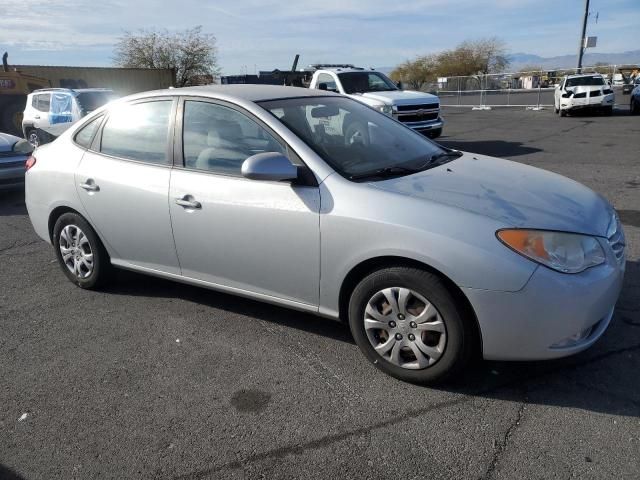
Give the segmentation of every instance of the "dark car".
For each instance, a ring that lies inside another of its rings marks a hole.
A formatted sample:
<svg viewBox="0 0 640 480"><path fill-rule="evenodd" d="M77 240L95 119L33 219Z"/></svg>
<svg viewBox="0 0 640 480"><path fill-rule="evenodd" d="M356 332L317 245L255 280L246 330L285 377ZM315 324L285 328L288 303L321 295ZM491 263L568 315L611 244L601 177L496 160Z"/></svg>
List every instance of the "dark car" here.
<svg viewBox="0 0 640 480"><path fill-rule="evenodd" d="M633 80L628 83L624 84L622 88L622 93L626 95L631 93L634 89L636 87L640 84L640 75Z"/></svg>
<svg viewBox="0 0 640 480"><path fill-rule="evenodd" d="M25 140L9 134L4 133L0 133L0 190L17 189L24 188L25 166L26 162L34 148Z"/></svg>

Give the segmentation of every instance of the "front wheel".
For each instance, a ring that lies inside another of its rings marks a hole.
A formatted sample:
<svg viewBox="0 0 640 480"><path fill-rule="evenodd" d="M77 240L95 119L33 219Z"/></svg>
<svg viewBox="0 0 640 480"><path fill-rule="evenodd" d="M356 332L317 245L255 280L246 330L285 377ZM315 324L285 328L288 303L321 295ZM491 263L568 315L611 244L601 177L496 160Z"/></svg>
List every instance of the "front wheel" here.
<svg viewBox="0 0 640 480"><path fill-rule="evenodd" d="M379 369L392 376L404 381L423 384L432 384L449 378L462 369L470 357L473 347L473 333L461 309L440 278L431 273L413 268L395 267L377 271L364 278L353 291L349 305L349 323L354 339L367 358Z"/></svg>
<svg viewBox="0 0 640 480"><path fill-rule="evenodd" d="M442 128L437 128L439 129L434 129L427 132L427 134L428 138L433 139L438 138L442 133Z"/></svg>
<svg viewBox="0 0 640 480"><path fill-rule="evenodd" d="M640 114L640 107L633 97L630 102L630 114L633 115L637 115L639 112Z"/></svg>
<svg viewBox="0 0 640 480"><path fill-rule="evenodd" d="M71 282L84 289L93 289L105 284L110 275L112 267L107 253L102 243L93 229L84 218L75 213L67 213L60 216L55 223L53 231L53 243L58 261L64 273Z"/></svg>
<svg viewBox="0 0 640 480"><path fill-rule="evenodd" d="M33 129L27 132L27 139L30 144L34 147L37 147L45 143L44 142L43 139L41 135L37 130Z"/></svg>

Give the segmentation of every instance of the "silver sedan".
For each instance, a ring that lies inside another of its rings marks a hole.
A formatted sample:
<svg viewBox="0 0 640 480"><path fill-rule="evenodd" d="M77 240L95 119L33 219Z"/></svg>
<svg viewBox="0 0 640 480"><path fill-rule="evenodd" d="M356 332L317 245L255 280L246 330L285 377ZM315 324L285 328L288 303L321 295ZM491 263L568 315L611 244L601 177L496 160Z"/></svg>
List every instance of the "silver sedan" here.
<svg viewBox="0 0 640 480"><path fill-rule="evenodd" d="M130 96L93 113L50 145L38 148L26 176L26 204L36 233L52 245L65 276L81 288L97 288L109 279L114 266L249 297L345 321L366 358L383 371L406 381L426 383L441 381L460 371L475 352L493 360L534 360L572 355L591 346L607 329L622 285L625 266L625 238L615 211L600 195L567 178L510 161L445 149L390 118L354 100L323 91L271 86L237 85L166 90Z"/></svg>

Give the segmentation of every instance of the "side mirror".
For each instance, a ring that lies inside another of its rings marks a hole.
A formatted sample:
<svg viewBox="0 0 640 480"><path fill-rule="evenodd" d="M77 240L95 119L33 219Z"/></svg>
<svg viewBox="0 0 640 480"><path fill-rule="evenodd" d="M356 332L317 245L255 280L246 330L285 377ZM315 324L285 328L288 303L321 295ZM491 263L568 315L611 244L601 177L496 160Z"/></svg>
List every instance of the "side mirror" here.
<svg viewBox="0 0 640 480"><path fill-rule="evenodd" d="M396 82L396 85L398 89L403 90L403 83L401 81L397 81L399 82Z"/></svg>
<svg viewBox="0 0 640 480"><path fill-rule="evenodd" d="M296 166L292 164L288 158L281 153L277 152L266 152L251 156L244 161L241 167L241 172L244 177L252 180L275 181L291 181L298 178L298 170Z"/></svg>

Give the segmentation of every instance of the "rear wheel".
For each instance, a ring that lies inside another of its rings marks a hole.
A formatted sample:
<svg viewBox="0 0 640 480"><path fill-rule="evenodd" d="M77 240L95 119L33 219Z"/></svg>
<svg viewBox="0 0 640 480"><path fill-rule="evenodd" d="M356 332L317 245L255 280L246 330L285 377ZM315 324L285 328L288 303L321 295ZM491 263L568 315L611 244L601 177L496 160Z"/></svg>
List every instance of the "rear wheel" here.
<svg viewBox="0 0 640 480"><path fill-rule="evenodd" d="M27 139L28 141L33 147L37 147L45 143L43 139L43 136L36 129L32 129L27 131Z"/></svg>
<svg viewBox="0 0 640 480"><path fill-rule="evenodd" d="M630 114L633 115L637 115L639 112L640 114L640 106L639 106L637 101L632 97L630 103Z"/></svg>
<svg viewBox="0 0 640 480"><path fill-rule="evenodd" d="M408 382L426 384L443 381L462 369L470 357L473 346L473 332L463 314L462 310L439 277L431 273L416 268L395 267L377 271L364 278L353 291L349 305L349 323L354 339L367 358L379 369L392 376Z"/></svg>
<svg viewBox="0 0 640 480"><path fill-rule="evenodd" d="M65 213L58 218L53 228L53 241L57 259L64 273L71 282L84 289L94 289L104 284L109 278L112 268L108 255L102 243L93 229L81 216L75 213Z"/></svg>

